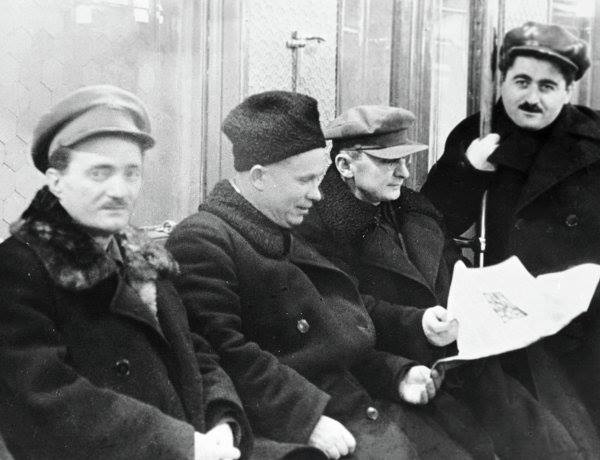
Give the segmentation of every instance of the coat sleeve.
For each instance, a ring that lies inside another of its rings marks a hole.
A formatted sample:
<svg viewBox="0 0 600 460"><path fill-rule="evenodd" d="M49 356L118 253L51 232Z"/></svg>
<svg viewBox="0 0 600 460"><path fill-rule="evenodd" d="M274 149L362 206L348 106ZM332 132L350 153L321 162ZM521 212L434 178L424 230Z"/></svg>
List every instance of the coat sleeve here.
<svg viewBox="0 0 600 460"><path fill-rule="evenodd" d="M192 330L207 338L221 358L221 363L231 377L240 395L252 426L257 434L282 442L306 443L317 421L321 417L330 397L294 370L283 364L272 354L264 350L243 333L241 303L238 294L237 264L235 260L235 251L225 224L210 222L198 218L183 223L174 230L167 243L167 247L179 262L182 273L176 285L187 308Z"/></svg>
<svg viewBox="0 0 600 460"><path fill-rule="evenodd" d="M217 425L224 422L231 426L235 437L235 444L245 453L250 452L253 441L252 431L233 383L227 374L217 362L218 357L214 354L206 340L196 334L192 334L194 343L194 349L203 379L206 428L210 430Z"/></svg>
<svg viewBox="0 0 600 460"><path fill-rule="evenodd" d="M465 232L477 219L480 208L481 199L493 176L493 172L485 172L475 169L466 158L465 153L471 142L478 137L478 117L470 117L459 124L450 134L445 145L444 153L437 163L433 166L421 191L435 206L443 215L448 228L452 236L458 236Z"/></svg>
<svg viewBox="0 0 600 460"><path fill-rule="evenodd" d="M367 390L372 397L395 401L400 401L399 390L399 384L411 367L420 364L413 360L384 351L373 349L370 353L366 354L364 359L357 363L352 369L353 373Z"/></svg>
<svg viewBox="0 0 600 460"><path fill-rule="evenodd" d="M0 430L13 454L27 458L124 458L139 459L154 458L184 459L193 458L194 446L194 428L189 424L166 415L156 408L128 396L94 385L69 365L69 353L53 320L53 288L42 265L29 249L20 243L10 245L4 244L0 252L0 367Z"/></svg>
<svg viewBox="0 0 600 460"><path fill-rule="evenodd" d="M377 348L394 354L398 354L425 365L430 365L436 360L446 355L447 351L445 347L437 347L429 343L423 331L422 320L425 309L417 307L390 303L376 298L370 295L363 294L362 297L366 307L375 326L377 337Z"/></svg>

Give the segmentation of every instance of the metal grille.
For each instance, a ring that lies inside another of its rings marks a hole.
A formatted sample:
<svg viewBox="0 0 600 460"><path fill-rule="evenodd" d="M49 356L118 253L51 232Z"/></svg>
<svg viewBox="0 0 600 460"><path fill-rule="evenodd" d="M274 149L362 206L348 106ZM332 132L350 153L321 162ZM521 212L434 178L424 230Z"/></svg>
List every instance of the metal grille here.
<svg viewBox="0 0 600 460"><path fill-rule="evenodd" d="M297 91L313 96L318 100L322 124L335 117L336 82L337 0L298 0L294 1L268 0L250 0L244 2L246 57L245 67L246 75L246 95L272 89L292 90L292 50L285 45L291 39L292 31L297 31L300 38L317 36L323 38L324 42L319 43L315 40L308 41L306 46L298 49L299 61L297 80Z"/></svg>

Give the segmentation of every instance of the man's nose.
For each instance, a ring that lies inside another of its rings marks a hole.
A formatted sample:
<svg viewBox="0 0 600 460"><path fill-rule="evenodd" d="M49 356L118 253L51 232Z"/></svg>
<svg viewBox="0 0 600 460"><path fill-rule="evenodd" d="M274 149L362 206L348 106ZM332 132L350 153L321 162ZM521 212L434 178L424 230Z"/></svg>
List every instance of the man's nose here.
<svg viewBox="0 0 600 460"><path fill-rule="evenodd" d="M394 175L401 178L406 179L410 178L410 173L407 165L405 161L401 160L394 170Z"/></svg>
<svg viewBox="0 0 600 460"><path fill-rule="evenodd" d="M526 102L527 102L532 105L538 105L540 100L540 93L538 88L534 85L530 85L529 91L528 92L526 96Z"/></svg>
<svg viewBox="0 0 600 460"><path fill-rule="evenodd" d="M312 185L306 197L312 201L320 201L322 198L322 194L319 188L320 183L317 182L313 185Z"/></svg>
<svg viewBox="0 0 600 460"><path fill-rule="evenodd" d="M124 197L130 194L130 186L126 179L122 175L116 174L108 180L106 189L107 195L114 197Z"/></svg>

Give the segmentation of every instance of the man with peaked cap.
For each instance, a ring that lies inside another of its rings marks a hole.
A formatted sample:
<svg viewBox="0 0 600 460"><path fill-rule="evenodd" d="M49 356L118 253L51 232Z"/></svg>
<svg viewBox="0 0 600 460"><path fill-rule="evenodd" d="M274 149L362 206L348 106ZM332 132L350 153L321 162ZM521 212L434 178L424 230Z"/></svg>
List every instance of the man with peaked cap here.
<svg viewBox="0 0 600 460"><path fill-rule="evenodd" d="M442 376L411 359L375 346L381 341L391 348L435 349L430 339L443 346L456 338L452 326L432 315L427 335L423 328L424 308L403 308L359 294L353 279L292 233L322 196L318 188L330 162L320 124L317 102L310 96L282 91L271 91L250 96L227 115L222 128L233 144L235 177L218 183L198 212L181 222L170 235L166 245L178 261L182 272L176 286L187 308L192 330L207 336L237 388L256 434L284 442L298 442L318 447L330 458L384 459L413 458L494 458L491 442L466 408L445 393L437 394Z"/></svg>
<svg viewBox="0 0 600 460"><path fill-rule="evenodd" d="M170 280L178 271L177 264L165 250L128 224L140 188L145 151L153 146L149 118L142 102L133 93L108 85L84 87L68 95L40 120L34 133L32 151L35 166L45 175L47 184L38 192L19 220L10 226L11 236L0 245L0 431L14 458L43 459L233 459L250 456L252 435L232 382L218 365L206 341L189 331L185 310Z"/></svg>
<svg viewBox="0 0 600 460"><path fill-rule="evenodd" d="M600 194L600 114L589 108L570 103L574 82L583 76L590 64L586 43L559 26L529 22L506 33L500 53L501 97L493 109L492 134L478 140L479 113L461 122L449 135L443 155L431 171L422 191L443 214L453 235L459 235L478 219L481 197L488 190L486 230L487 243L486 264L494 264L516 254L533 275L561 270L585 262L600 263L600 212L597 198ZM592 427L600 428L600 399L597 389L600 385L600 314L596 297L588 311L556 335L503 359L504 367L518 377L541 401L564 419L574 435L591 442L591 450L597 455L600 445Z"/></svg>
<svg viewBox="0 0 600 460"><path fill-rule="evenodd" d="M424 196L402 185L409 176L407 165L411 155L428 147L410 141L407 134L415 119L412 113L402 108L383 106L359 106L350 109L338 116L325 130L325 137L333 141L331 155L332 163L321 185L323 199L315 205L297 231L331 261L356 278L360 292L394 304L399 308L418 308L436 315L446 321L446 304L454 265L460 258L453 241L445 232L442 216ZM462 365L447 372L442 388L468 407L492 440L495 454L501 458L580 458L579 448L559 421L543 408L520 384L504 374L497 359L489 359ZM428 366L444 352L455 354L455 350L429 350L419 353L407 346L393 350ZM378 347L391 349L385 340L378 340Z"/></svg>

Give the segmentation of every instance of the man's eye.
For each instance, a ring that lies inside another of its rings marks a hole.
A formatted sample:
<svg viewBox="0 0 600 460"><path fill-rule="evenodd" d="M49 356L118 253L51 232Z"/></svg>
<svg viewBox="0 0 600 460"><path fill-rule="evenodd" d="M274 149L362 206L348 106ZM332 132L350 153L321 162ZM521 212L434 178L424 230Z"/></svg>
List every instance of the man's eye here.
<svg viewBox="0 0 600 460"><path fill-rule="evenodd" d="M128 180L136 180L140 178L141 176L141 171L137 168L133 168L125 171L125 178Z"/></svg>
<svg viewBox="0 0 600 460"><path fill-rule="evenodd" d="M104 180L109 177L110 173L110 171L106 169L94 169L89 172L89 175L93 180L100 181Z"/></svg>

